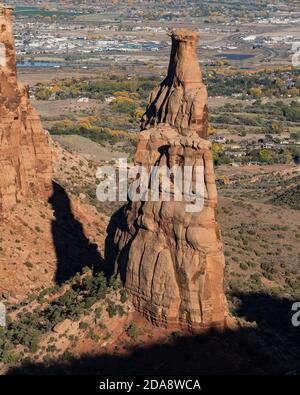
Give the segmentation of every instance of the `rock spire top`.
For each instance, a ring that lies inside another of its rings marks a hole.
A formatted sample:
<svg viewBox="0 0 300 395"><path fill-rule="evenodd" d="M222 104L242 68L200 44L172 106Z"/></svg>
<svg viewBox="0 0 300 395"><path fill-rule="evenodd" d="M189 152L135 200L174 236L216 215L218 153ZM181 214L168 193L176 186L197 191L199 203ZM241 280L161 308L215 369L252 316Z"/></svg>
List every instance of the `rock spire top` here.
<svg viewBox="0 0 300 395"><path fill-rule="evenodd" d="M206 88L202 81L202 73L198 62L196 50L199 37L198 33L188 29L177 29L170 33L172 44L169 66L167 76L161 84L151 92L149 103L142 119L141 126L142 130L155 126L161 123L166 123L177 128L181 134L186 134L188 130L194 130L201 138L207 138L208 118L208 111L207 104L208 98Z"/></svg>

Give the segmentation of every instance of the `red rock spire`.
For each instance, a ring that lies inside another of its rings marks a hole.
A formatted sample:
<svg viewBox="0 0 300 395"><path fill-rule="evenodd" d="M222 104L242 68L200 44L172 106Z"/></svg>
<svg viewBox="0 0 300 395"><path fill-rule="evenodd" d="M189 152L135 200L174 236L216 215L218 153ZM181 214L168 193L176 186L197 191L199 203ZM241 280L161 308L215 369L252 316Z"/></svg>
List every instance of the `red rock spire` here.
<svg viewBox="0 0 300 395"><path fill-rule="evenodd" d="M161 84L151 92L149 103L146 112L143 117L141 126L142 130L162 123L166 123L175 127L179 130L181 134L185 134L187 129L194 129L200 137L207 138L207 100L208 100L206 87L202 82L202 76L199 64L197 59L196 48L199 37L198 33L192 31L187 29L179 29L171 32L172 46L170 60L167 77Z"/></svg>
<svg viewBox="0 0 300 395"><path fill-rule="evenodd" d="M207 128L207 91L201 80L201 73L196 55L197 34L188 30L177 30L171 34L173 44L168 74L164 82L152 92L149 105L144 116L134 163L148 170L158 165L159 169L167 166L171 171L175 164L184 172L187 167L192 168L193 176L190 188L194 191L196 186L195 175L198 168L202 170L202 180L204 201L202 207L192 212L187 211L188 197L184 193L181 199L176 200L173 195L169 200L164 199L162 192L165 186L160 184L158 200L151 200L150 186L152 182L147 183L149 200L130 202L113 217L109 232L106 251L107 259L115 269L115 275L120 274L125 286L136 309L158 325L187 327L193 330L200 330L213 327L224 328L228 314L224 288L224 253L220 230L216 220L217 192L214 173L211 143L205 139ZM174 187L174 177L171 182Z"/></svg>

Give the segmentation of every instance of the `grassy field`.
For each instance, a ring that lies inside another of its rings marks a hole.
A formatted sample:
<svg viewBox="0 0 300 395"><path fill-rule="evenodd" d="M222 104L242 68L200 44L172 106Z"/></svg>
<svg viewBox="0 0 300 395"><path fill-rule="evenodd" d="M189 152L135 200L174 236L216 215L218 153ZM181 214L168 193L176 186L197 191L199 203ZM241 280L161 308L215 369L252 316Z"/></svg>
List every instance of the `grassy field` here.
<svg viewBox="0 0 300 395"><path fill-rule="evenodd" d="M14 10L14 14L17 16L38 17L36 16L49 17L72 17L77 16L82 14L82 13L66 11L62 10L56 10L54 11L43 8L28 6L19 6L21 7L16 7Z"/></svg>

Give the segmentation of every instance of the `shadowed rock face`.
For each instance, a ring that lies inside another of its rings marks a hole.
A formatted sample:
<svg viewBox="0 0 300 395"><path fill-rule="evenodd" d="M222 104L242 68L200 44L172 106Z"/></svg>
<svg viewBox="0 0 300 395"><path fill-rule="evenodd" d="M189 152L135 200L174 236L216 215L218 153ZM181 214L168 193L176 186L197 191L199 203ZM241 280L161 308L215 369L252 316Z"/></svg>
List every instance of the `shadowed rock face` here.
<svg viewBox="0 0 300 395"><path fill-rule="evenodd" d="M0 211L5 210L26 197L39 196L45 198L49 197L52 191L52 169L51 152L46 134L42 127L38 114L31 106L29 100L28 85L17 83L16 54L12 28L12 8L0 5L0 54L1 58L0 67L0 166L1 170L0 181Z"/></svg>
<svg viewBox="0 0 300 395"><path fill-rule="evenodd" d="M196 53L196 47L199 37L198 33L185 29L179 29L171 33L172 45L170 61L167 78L160 85L151 92L149 103L146 112L143 117L141 126L143 130L161 123L166 123L176 127L180 133L184 134L186 129L194 129L200 137L206 138L208 126L207 93L206 87L202 82L202 76Z"/></svg>
<svg viewBox="0 0 300 395"><path fill-rule="evenodd" d="M163 184L159 184L159 197L157 201L144 201L130 202L113 217L109 232L107 250L112 258L116 275L120 274L136 308L158 325L180 325L196 330L212 327L224 328L227 315L227 305L224 293L224 262L223 245L216 217L217 195L210 142L203 138L206 133L206 117L203 117L207 102L206 90L201 81L201 72L196 59L195 50L198 35L186 30L179 30L172 34L173 45L168 75L164 83L153 92L147 113L152 105L155 110L151 116L146 114L143 120L142 128L148 127L141 132L134 162L150 170L152 166L166 166L170 170L176 166L183 171L186 166L191 166L192 173L191 191L196 192L196 168L202 169L204 205L202 209L189 212L186 206L196 203L183 193L181 202L175 199L174 179L171 178L171 201L163 200ZM197 124L188 121L196 118L202 121Z"/></svg>

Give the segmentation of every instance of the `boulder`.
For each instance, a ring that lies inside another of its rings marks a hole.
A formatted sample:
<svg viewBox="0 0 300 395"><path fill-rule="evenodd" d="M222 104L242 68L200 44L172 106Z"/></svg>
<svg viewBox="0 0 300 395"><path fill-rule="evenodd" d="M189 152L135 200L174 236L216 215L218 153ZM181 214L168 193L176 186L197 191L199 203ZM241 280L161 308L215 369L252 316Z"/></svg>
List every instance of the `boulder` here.
<svg viewBox="0 0 300 395"><path fill-rule="evenodd" d="M55 325L53 329L54 332L60 334L64 333L69 330L72 325L72 321L69 319L67 319Z"/></svg>

